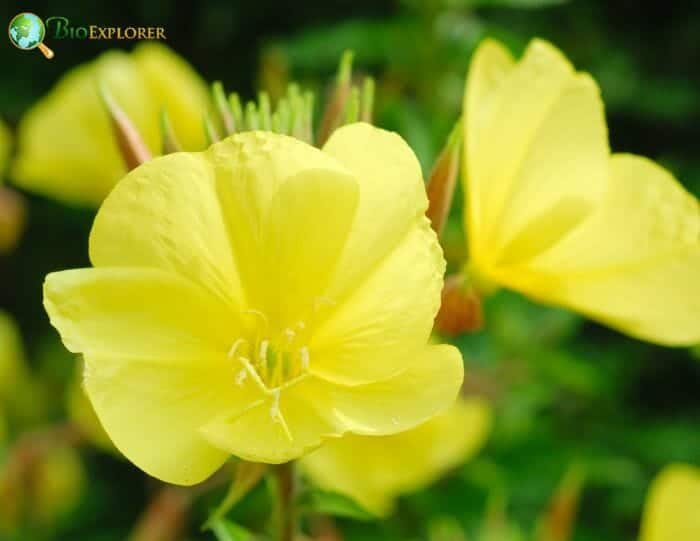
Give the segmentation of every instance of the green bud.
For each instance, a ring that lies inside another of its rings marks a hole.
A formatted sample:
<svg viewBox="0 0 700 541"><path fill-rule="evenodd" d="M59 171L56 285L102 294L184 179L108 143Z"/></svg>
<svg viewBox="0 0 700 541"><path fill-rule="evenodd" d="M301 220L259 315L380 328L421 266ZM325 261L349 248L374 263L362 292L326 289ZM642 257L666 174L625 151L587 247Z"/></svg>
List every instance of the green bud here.
<svg viewBox="0 0 700 541"><path fill-rule="evenodd" d="M175 135L167 110L164 107L161 111L160 119L162 150L163 155L181 151L182 148Z"/></svg>
<svg viewBox="0 0 700 541"><path fill-rule="evenodd" d="M236 125L230 105L226 98L222 83L217 81L212 84L212 95L215 107L221 120L221 124L223 125L225 134L228 135L235 133L236 129Z"/></svg>

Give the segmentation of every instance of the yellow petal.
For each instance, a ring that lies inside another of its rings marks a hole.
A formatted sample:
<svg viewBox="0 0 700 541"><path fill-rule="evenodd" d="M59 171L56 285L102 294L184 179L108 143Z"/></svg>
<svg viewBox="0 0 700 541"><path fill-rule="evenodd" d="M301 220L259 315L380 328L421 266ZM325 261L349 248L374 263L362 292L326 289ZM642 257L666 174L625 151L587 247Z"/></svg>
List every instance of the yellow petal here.
<svg viewBox="0 0 700 541"><path fill-rule="evenodd" d="M427 199L420 166L413 152L401 137L394 133L382 130L365 123L357 123L340 128L334 132L323 148L323 152L337 159L358 179L360 192L359 205L352 235L343 254L340 267L346 269L337 278L327 294L337 301L363 280L369 271L397 246L401 240L422 218L427 208Z"/></svg>
<svg viewBox="0 0 700 541"><path fill-rule="evenodd" d="M217 190L238 274L245 285L249 308L264 311L274 300L274 308L290 311L279 298L271 298L270 288L297 287L306 272L305 294L323 284L312 285L312 281L333 270L327 268L344 242L357 199L355 182L337 161L311 146L291 137L265 132L249 132L235 135L213 146L203 155L213 167ZM315 242L304 245L301 235L308 236ZM328 232L318 225L328 220ZM285 261L273 261L277 256L284 257ZM294 275L285 276L288 270L294 270ZM294 265L293 269L285 269L284 265ZM311 209L314 215L303 216ZM294 249L300 259L294 260ZM314 223L320 231L313 231ZM308 259L320 257L318 262ZM282 326L289 322L276 322Z"/></svg>
<svg viewBox="0 0 700 541"><path fill-rule="evenodd" d="M324 379L338 383L355 384L388 378L405 369L407 361L427 342L439 304L444 272L444 260L436 237L427 219L423 217L400 242L398 246L371 271L368 278L350 294L346 301L335 309L331 305L329 318L313 334L311 346L315 356L310 368L312 373Z"/></svg>
<svg viewBox="0 0 700 541"><path fill-rule="evenodd" d="M241 287L224 218L225 211L218 198L216 173L202 154L175 153L146 163L129 173L106 199L97 216L90 237L90 259L96 267L117 266L159 268L187 278L212 291L235 308L242 304Z"/></svg>
<svg viewBox="0 0 700 541"><path fill-rule="evenodd" d="M489 434L491 419L491 409L484 400L475 399L458 400L450 409L415 428L395 435L378 437L349 435L329 442L301 460L301 466L314 482L325 489L343 493L353 498L367 509L381 516L386 515L392 510L395 498L401 494L419 489L429 484L454 467L470 458L481 448Z"/></svg>
<svg viewBox="0 0 700 541"><path fill-rule="evenodd" d="M475 264L488 274L493 267L504 267L537 255L566 234L588 214L603 192L607 178L607 138L602 105L597 87L590 77L576 73L560 52L545 42L534 40L519 63L510 68L506 54L491 44L476 53L475 68L470 74L466 96L466 188L469 222L466 226L471 239L470 253Z"/></svg>
<svg viewBox="0 0 700 541"><path fill-rule="evenodd" d="M509 51L501 44L491 39L484 39L473 54L469 69L466 90L463 103L463 113L466 119L463 123L465 134L463 139L464 149L462 154L463 166L463 180L465 184L464 194L467 199L464 218L467 225L466 230L470 246L474 246L478 240L476 232L485 227L481 202L487 195L490 187L476 181L476 175L479 171L477 164L470 161L469 156L476 156L483 132L487 129L495 113L494 104L498 91L512 70L515 63Z"/></svg>
<svg viewBox="0 0 700 541"><path fill-rule="evenodd" d="M44 302L52 324L58 329L67 348L74 352L119 358L131 357L150 359L184 359L225 356L236 333L236 328L231 325L232 317L226 307L205 290L175 275L154 269L105 268L101 269L79 269L48 274L44 287Z"/></svg>
<svg viewBox="0 0 700 541"><path fill-rule="evenodd" d="M698 514L698 502L700 502L700 469L691 465L675 464L666 467L653 482L648 495L642 522L640 541L695 541L700 538L700 514Z"/></svg>
<svg viewBox="0 0 700 541"><path fill-rule="evenodd" d="M206 111L210 101L207 89L201 78L187 62L167 47L157 42L145 42L135 48L132 57L152 96L156 107L162 107L166 109L178 140L186 150L199 150L205 148L206 141L202 123L202 115Z"/></svg>
<svg viewBox="0 0 700 541"><path fill-rule="evenodd" d="M351 432L359 434L374 435L392 434L414 427L448 408L455 400L463 381L463 363L461 355L455 347L446 345L425 346L404 358L405 370L392 378L376 382L352 386L332 385L324 380L315 394L315 399L326 411L332 411L338 422Z"/></svg>
<svg viewBox="0 0 700 541"><path fill-rule="evenodd" d="M299 458L322 444L325 439L338 436L344 431L342 427L335 425L328 412L322 411L314 396L315 384L309 378L283 390L278 395L268 394L256 402L251 402L250 407L242 412L238 410L220 416L203 427L200 432L212 444L247 461L267 463L282 463Z"/></svg>
<svg viewBox="0 0 700 541"><path fill-rule="evenodd" d="M218 359L195 358L171 363L87 355L85 359L85 388L101 423L118 449L131 461L148 474L170 483L188 485L202 481L222 465L230 454L210 445L200 434L199 429L222 412L243 405L257 398L257 390L250 381L237 386L233 367L225 362L225 357Z"/></svg>
<svg viewBox="0 0 700 541"><path fill-rule="evenodd" d="M384 382L350 387L337 386L313 377L307 377L278 391L269 392L260 400L251 404L248 409L225 413L202 428L202 433L212 444L247 460L269 463L281 463L300 457L322 444L325 440L338 437L347 432L374 434L390 434L414 427L451 405L461 385L463 375L462 360L458 350L450 346L435 346L427 349L404 373Z"/></svg>
<svg viewBox="0 0 700 541"><path fill-rule="evenodd" d="M284 182L273 198L260 235L258 277L252 283L246 284L249 301L284 327L291 327L301 319L309 320L319 308L320 299L337 267L339 255L343 249L355 215L358 195L357 183L352 176L335 171L317 169L302 172Z"/></svg>
<svg viewBox="0 0 700 541"><path fill-rule="evenodd" d="M670 345L690 345L700 341L700 209L697 200L683 189L670 173L647 159L630 155L614 155L610 161L610 188L603 205L572 234L526 267L508 277L514 287L546 301L571 307L622 331L644 339Z"/></svg>

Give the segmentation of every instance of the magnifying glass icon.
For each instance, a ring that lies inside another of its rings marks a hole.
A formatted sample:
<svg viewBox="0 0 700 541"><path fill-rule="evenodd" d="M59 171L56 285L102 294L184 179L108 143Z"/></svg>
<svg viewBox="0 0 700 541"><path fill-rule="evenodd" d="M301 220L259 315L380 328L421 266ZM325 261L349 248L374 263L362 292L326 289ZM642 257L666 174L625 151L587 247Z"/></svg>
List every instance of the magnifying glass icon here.
<svg viewBox="0 0 700 541"><path fill-rule="evenodd" d="M18 48L26 51L38 48L47 59L52 59L55 53L47 46L43 42L46 32L45 24L41 18L30 12L24 12L13 17L8 27L8 33L11 43Z"/></svg>

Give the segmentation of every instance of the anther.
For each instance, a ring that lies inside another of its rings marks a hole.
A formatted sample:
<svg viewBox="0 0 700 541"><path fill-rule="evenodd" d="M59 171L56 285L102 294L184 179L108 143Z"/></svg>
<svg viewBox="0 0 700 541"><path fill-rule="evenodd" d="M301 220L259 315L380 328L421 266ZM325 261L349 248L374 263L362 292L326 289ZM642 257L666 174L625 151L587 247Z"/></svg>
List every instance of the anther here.
<svg viewBox="0 0 700 541"><path fill-rule="evenodd" d="M296 334L292 329L286 328L283 332L284 335L288 341L288 342L292 342L296 336Z"/></svg>
<svg viewBox="0 0 700 541"><path fill-rule="evenodd" d="M267 360L267 356L268 348L269 343L268 340L262 340L260 344L259 356L261 361L264 362Z"/></svg>
<svg viewBox="0 0 700 541"><path fill-rule="evenodd" d="M247 371L244 367L244 369L240 370L236 377L236 384L240 386L241 385L243 384L247 377Z"/></svg>

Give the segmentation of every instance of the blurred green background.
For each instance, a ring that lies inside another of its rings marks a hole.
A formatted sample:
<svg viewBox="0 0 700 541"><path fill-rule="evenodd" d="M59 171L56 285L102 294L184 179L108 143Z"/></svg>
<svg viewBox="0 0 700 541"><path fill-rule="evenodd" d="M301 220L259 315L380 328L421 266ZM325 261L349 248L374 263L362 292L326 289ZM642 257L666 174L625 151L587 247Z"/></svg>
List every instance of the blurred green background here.
<svg viewBox="0 0 700 541"><path fill-rule="evenodd" d="M695 194L700 193L700 4L693 2L510 0L360 0L287 2L188 1L157 0L106 4L81 0L71 2L2 3L1 22L28 8L41 16L62 15L77 24L165 26L169 45L184 57L208 80L222 80L227 88L252 98L260 86L272 86L289 77L323 92L343 50L354 49L356 70L377 77L377 125L400 132L417 152L426 174L460 110L465 75L474 46L486 35L503 40L517 55L534 35L548 39L564 51L579 69L591 72L603 89L612 149L643 154L664 163ZM457 339L468 365L467 388L493 400L497 421L489 444L477 459L425 491L404 498L394 518L382 523L339 520L347 539L458 541L476 538L486 519L506 526L493 528L491 541L526 539L571 465L585 472L585 487L573 540L617 541L636 539L644 499L650 479L666 462L700 462L700 364L688 350L673 350L641 343L562 311L537 306L512 293L499 293L486 306L487 331ZM0 257L0 307L18 320L30 365L41 384L35 395L26 397L41 411L29 425L65 418L64 394L75 364L50 327L41 304L41 283L49 271L87 265L87 238L94 210L69 207L28 193L28 226L15 253ZM27 526L19 539L124 540L155 487L129 464L95 450L82 455L87 480L77 503L48 527ZM111 47L131 47L128 41L47 41L57 54L49 63L38 52L22 53L6 42L0 49L0 116L13 127L27 108L44 95L65 71ZM463 257L458 203L445 235L447 256L454 265ZM233 513L244 521L259 520L265 490L259 488ZM201 501L191 520L190 539L210 539L197 530L215 496Z"/></svg>

